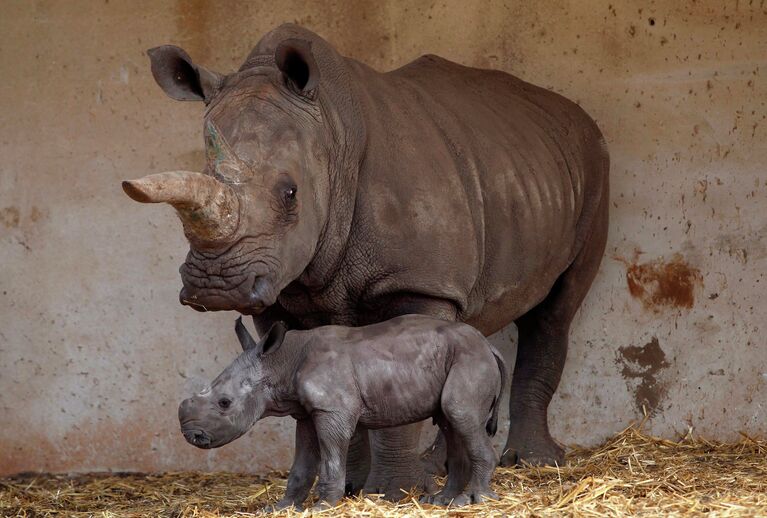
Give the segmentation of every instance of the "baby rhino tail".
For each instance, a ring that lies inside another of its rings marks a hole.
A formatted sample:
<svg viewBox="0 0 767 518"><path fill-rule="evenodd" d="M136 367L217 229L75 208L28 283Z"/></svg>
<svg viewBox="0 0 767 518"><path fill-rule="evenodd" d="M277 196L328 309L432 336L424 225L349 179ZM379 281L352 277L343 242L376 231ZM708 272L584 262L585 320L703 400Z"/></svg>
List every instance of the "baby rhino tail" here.
<svg viewBox="0 0 767 518"><path fill-rule="evenodd" d="M486 425L486 430L489 436L494 436L497 431L498 413L501 400L503 394L508 380L508 372L503 357L495 347L488 343L489 346L495 358L501 377L501 384L499 392L495 398L492 406L491 415Z"/></svg>

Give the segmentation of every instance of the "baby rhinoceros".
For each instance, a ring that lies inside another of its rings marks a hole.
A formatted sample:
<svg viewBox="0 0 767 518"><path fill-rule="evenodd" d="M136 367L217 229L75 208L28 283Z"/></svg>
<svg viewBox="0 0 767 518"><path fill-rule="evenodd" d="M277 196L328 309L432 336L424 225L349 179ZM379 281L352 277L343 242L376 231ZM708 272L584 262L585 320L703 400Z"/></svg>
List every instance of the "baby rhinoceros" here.
<svg viewBox="0 0 767 518"><path fill-rule="evenodd" d="M201 448L217 448L241 436L264 416L292 416L297 420L294 461L288 479L286 494L274 508L302 507L319 471L318 494L321 503L332 505L344 496L347 449L356 428L374 429L404 425L432 417L445 433L448 453L448 479L441 493L424 497L424 502L461 505L498 497L488 487L496 460L489 436L495 434L499 402L508 375L501 356L479 331L468 325L443 321L421 315L408 315L365 327L325 326L306 331L288 331L278 322L256 343L239 318L235 327L244 352L214 380L209 388L180 404L179 417L183 434L190 443Z"/></svg>

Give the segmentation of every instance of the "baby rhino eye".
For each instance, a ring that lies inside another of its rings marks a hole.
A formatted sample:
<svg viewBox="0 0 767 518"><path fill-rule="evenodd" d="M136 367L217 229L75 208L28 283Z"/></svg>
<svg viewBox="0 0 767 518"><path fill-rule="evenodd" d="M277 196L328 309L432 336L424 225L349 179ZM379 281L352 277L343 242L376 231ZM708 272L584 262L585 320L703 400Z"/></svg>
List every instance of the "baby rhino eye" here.
<svg viewBox="0 0 767 518"><path fill-rule="evenodd" d="M231 400L227 398L221 398L218 402L219 409L220 408L224 410L228 409L231 405Z"/></svg>

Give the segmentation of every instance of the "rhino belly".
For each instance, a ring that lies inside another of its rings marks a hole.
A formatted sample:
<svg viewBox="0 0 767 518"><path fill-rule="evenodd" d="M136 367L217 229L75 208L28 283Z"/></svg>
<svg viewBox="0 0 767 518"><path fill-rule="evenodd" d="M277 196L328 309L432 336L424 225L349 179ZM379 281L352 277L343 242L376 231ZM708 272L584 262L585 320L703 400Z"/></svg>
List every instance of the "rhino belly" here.
<svg viewBox="0 0 767 518"><path fill-rule="evenodd" d="M417 422L435 415L439 411L441 393L444 385L448 369L444 366L447 360L446 349L443 345L431 342L421 334L409 337L407 333L399 333L391 338L377 339L369 345L370 353L355 361L355 377L361 392L364 408L360 420L361 425L371 429L403 425Z"/></svg>

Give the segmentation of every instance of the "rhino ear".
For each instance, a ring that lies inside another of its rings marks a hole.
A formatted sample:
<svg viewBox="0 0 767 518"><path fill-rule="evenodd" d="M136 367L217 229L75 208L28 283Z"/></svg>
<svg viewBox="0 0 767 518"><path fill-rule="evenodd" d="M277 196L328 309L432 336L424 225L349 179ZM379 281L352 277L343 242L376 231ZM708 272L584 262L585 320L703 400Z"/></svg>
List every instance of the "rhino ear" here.
<svg viewBox="0 0 767 518"><path fill-rule="evenodd" d="M261 354L266 354L275 351L280 347L284 340L287 329L286 325L283 322L279 321L274 323L266 334L262 339L259 344L261 347Z"/></svg>
<svg viewBox="0 0 767 518"><path fill-rule="evenodd" d="M271 351L278 349L284 339L287 328L283 322L275 322L261 339L257 343L253 338L243 323L241 317L238 317L235 327L235 331L242 347L244 351L249 351L254 350L257 355L265 354Z"/></svg>
<svg viewBox="0 0 767 518"><path fill-rule="evenodd" d="M241 317L238 317L235 327L235 331L242 347L243 351L248 351L257 347L258 345L253 338L243 323Z"/></svg>
<svg viewBox="0 0 767 518"><path fill-rule="evenodd" d="M300 94L309 95L313 92L319 83L320 73L309 41L294 39L287 39L280 43L275 51L275 63L289 84Z"/></svg>
<svg viewBox="0 0 767 518"><path fill-rule="evenodd" d="M165 45L147 50L151 63L151 70L155 80L167 95L176 100L185 100L203 101L207 104L218 91L223 81L223 76L195 64L187 53L181 48L171 45Z"/></svg>

